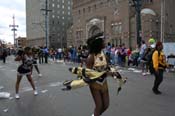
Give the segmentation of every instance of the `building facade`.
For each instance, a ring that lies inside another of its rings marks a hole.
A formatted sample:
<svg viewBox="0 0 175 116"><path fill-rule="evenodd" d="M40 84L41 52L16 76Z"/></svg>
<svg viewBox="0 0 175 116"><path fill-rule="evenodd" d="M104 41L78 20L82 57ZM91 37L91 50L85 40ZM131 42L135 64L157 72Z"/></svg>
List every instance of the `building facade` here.
<svg viewBox="0 0 175 116"><path fill-rule="evenodd" d="M18 45L16 46L21 47L26 47L27 45L27 41L26 37L20 37L16 38L16 40Z"/></svg>
<svg viewBox="0 0 175 116"><path fill-rule="evenodd" d="M73 42L75 46L86 44L86 42L87 38L94 34L99 32L102 31L106 33L109 37L111 34L111 30L110 25L113 18L113 8L110 7L111 3L107 0L86 0L80 0L82 1L77 0L73 0L73 36L72 38L74 39Z"/></svg>
<svg viewBox="0 0 175 116"><path fill-rule="evenodd" d="M64 47L68 45L66 45L67 43L67 34L66 34L68 29L72 24L72 0L50 0L49 3L50 1L49 5L49 9L52 10L49 14L49 35L50 43L50 47L56 48L57 47Z"/></svg>
<svg viewBox="0 0 175 116"><path fill-rule="evenodd" d="M67 47L69 47L73 46L74 42L73 44L73 38L72 40L73 34L73 26L69 27L67 30L67 34L66 32L67 36L67 41L66 39L67 43Z"/></svg>
<svg viewBox="0 0 175 116"><path fill-rule="evenodd" d="M174 14L175 9L174 4L175 6L175 0L161 0L163 1L162 4L162 11L163 9L162 16L162 26L163 24L162 28L164 29L162 29L164 33L163 36L164 42L175 42L175 19L174 21L175 17L175 12Z"/></svg>
<svg viewBox="0 0 175 116"><path fill-rule="evenodd" d="M45 14L46 10L49 10L48 15L48 28L47 26L48 32L48 43L50 48L55 48L62 47L66 45L66 32L69 26L72 25L72 11L71 13L72 5L72 0L47 0L48 4L47 3L48 9L46 9L46 1L44 0L26 0L26 10L27 36L28 41L30 46L38 45L39 46L46 46L45 35L46 37L45 30L46 32L45 19Z"/></svg>
<svg viewBox="0 0 175 116"><path fill-rule="evenodd" d="M107 38L107 40L116 45L121 45L119 44L125 43L126 46L129 47L135 48L137 44L136 29L136 15L135 8L131 6L129 0L80 0L82 1L77 0L73 0L73 39L74 45L78 46L82 44L85 44L87 39L92 35L100 31L104 32ZM174 1L172 0L168 0L170 1L165 0L164 8L160 7L162 6L162 0L142 0L141 18L142 30L140 33L142 40L144 40L148 43L148 39L152 37L156 39L156 40L160 40L162 38L165 40L163 41L168 41L167 37L168 38L172 41L174 40L174 34L173 36L174 30L174 24L172 19L175 18L172 12ZM165 13L166 18L162 21L163 16L161 11L165 11L164 15ZM163 32L165 33L163 37L162 36L161 38ZM162 28L164 31L161 33ZM167 26L167 22L169 26L168 28Z"/></svg>
<svg viewBox="0 0 175 116"><path fill-rule="evenodd" d="M45 19L44 18L44 14L41 10L43 7L44 9L44 1L38 0L26 0L26 31L27 39L28 41L27 46L36 46L34 45L41 46L45 46L45 27L44 23Z"/></svg>

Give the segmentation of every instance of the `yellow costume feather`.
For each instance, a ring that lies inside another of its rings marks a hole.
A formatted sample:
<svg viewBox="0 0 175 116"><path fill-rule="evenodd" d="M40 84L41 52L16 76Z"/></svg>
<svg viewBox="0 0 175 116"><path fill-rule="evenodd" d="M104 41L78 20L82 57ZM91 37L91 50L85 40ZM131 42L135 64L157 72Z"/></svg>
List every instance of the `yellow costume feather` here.
<svg viewBox="0 0 175 116"><path fill-rule="evenodd" d="M78 67L72 67L74 68L70 68L69 71L72 72L72 73L77 75L77 79L76 80L72 80L64 81L63 84L64 88L61 89L64 90L68 90L80 88L88 85L88 83L94 82L98 80L101 77L108 72L112 72L112 77L113 77L118 80L119 84L119 86L117 92L118 94L121 89L122 85L126 82L127 78L122 78L120 74L117 72L115 68L110 67L108 70L100 72L90 69L86 68Z"/></svg>

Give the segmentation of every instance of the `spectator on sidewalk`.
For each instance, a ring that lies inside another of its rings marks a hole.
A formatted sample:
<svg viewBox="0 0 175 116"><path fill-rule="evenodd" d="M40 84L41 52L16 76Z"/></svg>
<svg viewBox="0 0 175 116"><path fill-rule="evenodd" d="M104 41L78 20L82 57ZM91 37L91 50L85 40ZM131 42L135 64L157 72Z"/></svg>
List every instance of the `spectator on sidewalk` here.
<svg viewBox="0 0 175 116"><path fill-rule="evenodd" d="M120 65L124 67L126 62L127 51L124 43L122 44L121 53L121 62L123 63Z"/></svg>
<svg viewBox="0 0 175 116"><path fill-rule="evenodd" d="M115 54L116 46L115 48L114 44L112 44L110 55L110 61L113 66L115 63Z"/></svg>
<svg viewBox="0 0 175 116"><path fill-rule="evenodd" d="M147 69L147 61L145 59L145 55L146 55L148 51L147 50L147 46L144 40L142 40L142 44L140 49L140 53L139 56L140 54L139 60L140 58L140 62L142 69L142 75L145 76L146 75L148 70Z"/></svg>
<svg viewBox="0 0 175 116"><path fill-rule="evenodd" d="M43 64L44 60L43 61L44 57L44 51L43 47L40 47L39 49L38 56L39 60L39 64Z"/></svg>
<svg viewBox="0 0 175 116"><path fill-rule="evenodd" d="M45 63L48 63L48 60L49 52L47 47L44 47L44 55Z"/></svg>
<svg viewBox="0 0 175 116"><path fill-rule="evenodd" d="M163 50L163 46L162 42L157 42L155 48L155 50L152 57L153 63L154 73L155 77L154 84L152 89L155 94L161 94L161 91L159 91L159 87L163 80L163 73L165 69L168 65L167 65L165 56L162 50Z"/></svg>
<svg viewBox="0 0 175 116"><path fill-rule="evenodd" d="M2 54L2 58L4 65L6 63L6 59L7 55L8 55L7 50L6 48L3 48Z"/></svg>

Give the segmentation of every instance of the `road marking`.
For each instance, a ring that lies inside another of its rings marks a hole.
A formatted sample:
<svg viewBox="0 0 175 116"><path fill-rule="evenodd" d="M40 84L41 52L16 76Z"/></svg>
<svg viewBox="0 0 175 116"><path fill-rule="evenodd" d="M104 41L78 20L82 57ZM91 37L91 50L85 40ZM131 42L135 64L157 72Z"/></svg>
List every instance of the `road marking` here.
<svg viewBox="0 0 175 116"><path fill-rule="evenodd" d="M133 72L137 73L141 73L143 71L139 70L134 70Z"/></svg>
<svg viewBox="0 0 175 116"><path fill-rule="evenodd" d="M18 72L14 69L10 70L13 72Z"/></svg>
<svg viewBox="0 0 175 116"><path fill-rule="evenodd" d="M62 84L62 82L53 82L55 83L50 83L49 86L52 87L61 86Z"/></svg>
<svg viewBox="0 0 175 116"><path fill-rule="evenodd" d="M7 108L3 110L6 114L8 112L8 108Z"/></svg>
<svg viewBox="0 0 175 116"><path fill-rule="evenodd" d="M9 98L10 97L10 93L8 92L0 92L0 98Z"/></svg>
<svg viewBox="0 0 175 116"><path fill-rule="evenodd" d="M137 69L134 68L128 68L129 71L133 71Z"/></svg>
<svg viewBox="0 0 175 116"><path fill-rule="evenodd" d="M45 93L49 91L45 89L46 90L42 90L41 93Z"/></svg>

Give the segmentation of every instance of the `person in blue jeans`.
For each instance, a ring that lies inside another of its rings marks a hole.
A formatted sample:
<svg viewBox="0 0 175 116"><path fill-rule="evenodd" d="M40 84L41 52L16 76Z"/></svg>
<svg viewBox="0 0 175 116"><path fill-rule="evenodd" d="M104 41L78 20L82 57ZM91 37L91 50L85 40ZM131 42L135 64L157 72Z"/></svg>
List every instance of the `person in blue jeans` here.
<svg viewBox="0 0 175 116"><path fill-rule="evenodd" d="M44 53L45 63L48 63L48 60L49 52L47 47L44 47Z"/></svg>

